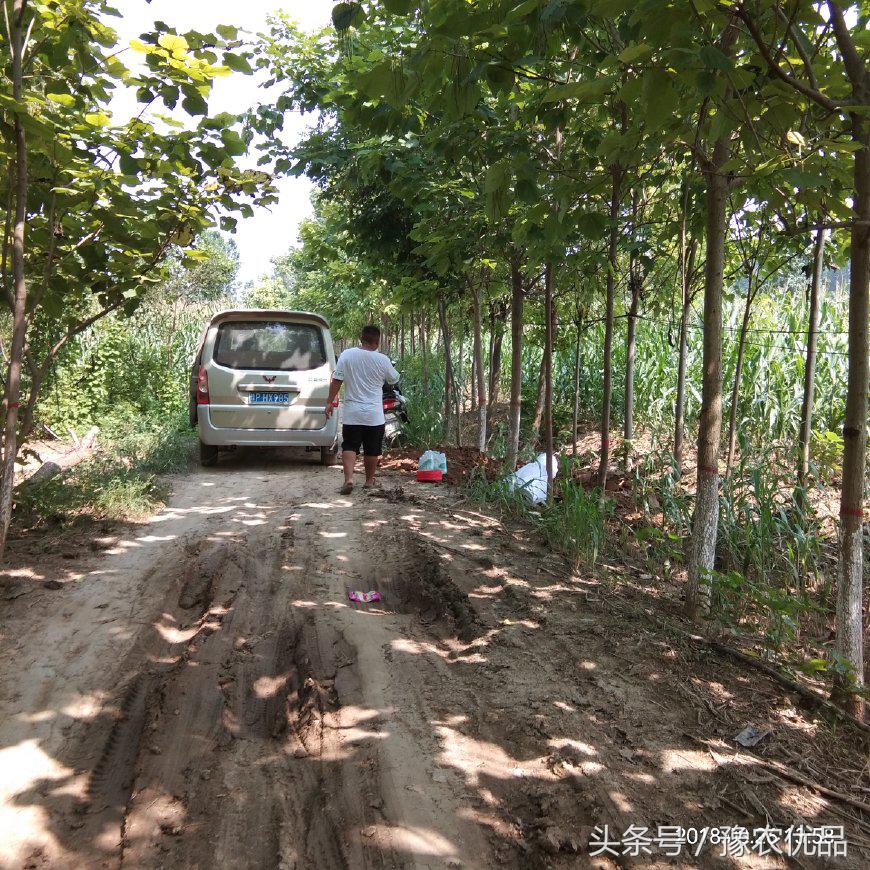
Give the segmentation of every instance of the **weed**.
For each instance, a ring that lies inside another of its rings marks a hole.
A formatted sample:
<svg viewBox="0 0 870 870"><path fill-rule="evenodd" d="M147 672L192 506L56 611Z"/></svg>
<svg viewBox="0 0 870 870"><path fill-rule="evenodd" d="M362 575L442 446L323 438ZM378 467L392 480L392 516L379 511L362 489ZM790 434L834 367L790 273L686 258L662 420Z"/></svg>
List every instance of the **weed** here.
<svg viewBox="0 0 870 870"><path fill-rule="evenodd" d="M469 498L500 513L533 523L552 548L564 553L576 563L582 561L592 566L603 550L607 523L613 512L613 502L607 499L602 506L598 491L587 491L583 485L575 480L570 470L570 460L564 460L557 496L552 502L533 509L529 498L522 488L512 484L509 474L492 480L487 478L483 468L473 469L466 485L466 492Z"/></svg>
<svg viewBox="0 0 870 870"><path fill-rule="evenodd" d="M35 487L21 491L16 501L16 515L32 523L47 517L63 519L79 514L90 514L98 518L121 519L140 517L150 514L164 502L169 488L157 475L183 470L192 453L193 438L176 417L166 421L131 419L126 421L126 432L120 419L109 420L99 451L94 457Z"/></svg>
<svg viewBox="0 0 870 870"><path fill-rule="evenodd" d="M562 478L559 487L559 496L542 510L539 527L550 546L563 552L576 564L582 561L590 566L594 564L604 548L607 523L613 513L613 501L609 499L601 500L599 490L588 490L570 474L570 469L567 462L563 466Z"/></svg>
<svg viewBox="0 0 870 870"><path fill-rule="evenodd" d="M465 490L469 498L478 504L487 506L504 515L527 519L531 519L530 502L522 488L516 488L509 483L509 474L493 479L487 478L485 470L481 465L471 470L465 486Z"/></svg>

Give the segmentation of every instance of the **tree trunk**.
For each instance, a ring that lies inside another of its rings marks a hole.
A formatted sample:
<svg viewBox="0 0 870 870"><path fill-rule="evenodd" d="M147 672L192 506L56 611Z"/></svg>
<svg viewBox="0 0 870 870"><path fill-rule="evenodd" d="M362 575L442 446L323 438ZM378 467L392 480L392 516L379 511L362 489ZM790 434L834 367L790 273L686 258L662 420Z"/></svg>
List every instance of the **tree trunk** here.
<svg viewBox="0 0 870 870"><path fill-rule="evenodd" d="M404 360L406 353L406 321L405 314L403 311L400 316L400 345L399 354L401 359Z"/></svg>
<svg viewBox="0 0 870 870"><path fill-rule="evenodd" d="M577 433L578 428L579 404L580 371L581 349L582 320L578 319L575 323L576 333L574 367L573 397L572 420L572 455L577 457L577 442L578 438Z"/></svg>
<svg viewBox="0 0 870 870"><path fill-rule="evenodd" d="M439 313L440 329L444 347L445 368L444 389L444 439L446 445L450 440L450 428L452 395L455 388L451 355L449 328L447 321L446 303L443 298L439 300Z"/></svg>
<svg viewBox="0 0 870 870"><path fill-rule="evenodd" d="M677 468L682 474L682 459L685 431L686 379L688 344L688 325L691 308L692 296L689 285L689 277L692 273L695 253L697 248L696 240L692 241L687 265L684 254L681 260L681 311L679 336L677 387L675 405L675 421L674 460Z"/></svg>
<svg viewBox="0 0 870 870"><path fill-rule="evenodd" d="M25 277L25 237L27 210L28 178L25 131L19 115L14 114L15 164L15 211L12 246L13 301L12 316L12 338L6 382L5 403L6 417L4 435L2 472L0 476L0 558L4 553L12 512L12 496L14 481L14 465L18 450L17 435L22 365L26 335L26 314L27 292ZM14 0L10 30L11 44L13 98L19 105L22 100L23 78L24 18L26 0Z"/></svg>
<svg viewBox="0 0 870 870"><path fill-rule="evenodd" d="M638 310L642 286L640 276L635 273L636 264L632 263L630 269L631 299L627 322L625 390L624 411L623 443L624 463L626 470L630 470L632 466L632 460L634 389L634 366L636 354L636 329Z"/></svg>
<svg viewBox="0 0 870 870"><path fill-rule="evenodd" d="M415 330L415 318L412 312L410 316L409 330L410 352L411 357L415 357L416 353Z"/></svg>
<svg viewBox="0 0 870 870"><path fill-rule="evenodd" d="M614 309L614 295L615 279L617 268L618 218L622 174L622 170L614 166L611 171L612 175L612 193L610 207L610 219L608 264L606 280L605 334L603 360L603 392L601 426L601 439L599 481L602 501L604 499L610 458L610 446L609 439L612 392L612 352Z"/></svg>
<svg viewBox="0 0 870 870"><path fill-rule="evenodd" d="M820 303L820 289L824 266L824 251L827 231L819 229L816 234L813 257L812 273L809 291L809 303L806 358L805 362L804 383L799 442L798 487L798 498L803 499L803 494L809 469L814 393L814 385L817 351Z"/></svg>
<svg viewBox="0 0 870 870"><path fill-rule="evenodd" d="M506 449L505 470L511 472L516 468L519 450L519 438L521 418L522 360L523 315L524 295L522 278L519 261L513 258L510 263L512 288L511 309L511 379L509 429Z"/></svg>
<svg viewBox="0 0 870 870"><path fill-rule="evenodd" d="M625 389L624 404L623 449L623 463L627 472L633 468L633 436L634 382L634 370L636 354L636 332L639 303L643 287L643 279L636 253L631 251L629 263L629 286L631 298L627 319ZM634 235L641 215L639 192L635 190L632 197L632 225Z"/></svg>
<svg viewBox="0 0 870 870"><path fill-rule="evenodd" d="M381 351L391 358L391 344L390 323L389 318L386 314L382 314L381 317L382 343Z"/></svg>
<svg viewBox="0 0 870 870"><path fill-rule="evenodd" d="M707 186L707 209L706 220L707 254L705 267L702 402L699 425L698 445L697 492L692 526L686 595L686 612L692 618L708 613L711 605L711 586L718 529L719 505L719 479L718 466L722 418L722 387L721 364L722 330L722 296L727 219L728 184L722 170L730 155L730 145L727 136L716 140L711 163L704 170Z"/></svg>
<svg viewBox="0 0 870 870"><path fill-rule="evenodd" d="M857 114L853 118L856 139L862 147L855 153L854 176L855 180L854 209L855 224L851 231L847 392L843 432L844 446L840 508L841 550L837 606L837 653L852 669L852 679L841 681L836 693L856 717L863 716L864 700L852 690L863 686L865 681L863 646L863 511L866 443L867 439L867 398L870 381L868 366L868 325L870 286L870 123ZM865 73L862 106L870 104L870 74Z"/></svg>
<svg viewBox="0 0 870 870"><path fill-rule="evenodd" d="M487 434L487 402L485 372L483 361L482 312L482 284L477 284L473 291L474 319L474 364L477 396L478 432L478 448L481 453L486 452Z"/></svg>
<svg viewBox="0 0 870 870"><path fill-rule="evenodd" d="M548 262L545 268L545 319L546 323L544 357L544 382L545 386L544 403L544 436L546 456L547 488L547 503L552 505L553 497L553 457L554 453L553 434L553 420L552 416L553 402L552 361L554 338L553 279L553 265Z"/></svg>
<svg viewBox="0 0 870 870"><path fill-rule="evenodd" d="M458 367L452 378L453 385L455 431L456 446L463 447L462 428L462 418L465 407L465 372L464 359L465 337L464 326L459 338Z"/></svg>
<svg viewBox="0 0 870 870"><path fill-rule="evenodd" d="M30 489L44 482L73 467L86 459L94 455L96 437L99 433L98 427L93 426L80 441L76 440L73 448L66 453L58 456L53 460L46 461L32 474L21 483L21 489Z"/></svg>
<svg viewBox="0 0 870 870"><path fill-rule="evenodd" d="M504 332L504 311L502 307L502 316L497 319L493 308L491 319L491 345L488 392L488 416L492 415L499 398Z"/></svg>
<svg viewBox="0 0 870 870"><path fill-rule="evenodd" d="M425 314L421 314L420 321L420 345L422 356L422 377L424 393L428 395L430 387L429 354L429 338L427 326L427 318Z"/></svg>
<svg viewBox="0 0 870 870"><path fill-rule="evenodd" d="M737 408L747 332L750 319L751 308L755 293L752 283L752 273L748 278L747 294L738 342L738 351L736 360L729 413L728 445L726 463L726 478L730 476L736 445L736 428Z"/></svg>
<svg viewBox="0 0 870 870"><path fill-rule="evenodd" d="M688 319L690 311L690 306L684 303L681 307L681 312L679 336L677 386L675 405L675 422L674 457L675 466L681 471L682 467L682 456L685 431L685 395L688 342L687 336L688 332Z"/></svg>
<svg viewBox="0 0 870 870"><path fill-rule="evenodd" d="M546 382L546 353L542 353L539 369L538 387L537 392L535 409L532 428L533 438L540 442L543 428ZM545 326L545 334L549 327L548 322ZM546 317L546 306L545 304L545 319Z"/></svg>

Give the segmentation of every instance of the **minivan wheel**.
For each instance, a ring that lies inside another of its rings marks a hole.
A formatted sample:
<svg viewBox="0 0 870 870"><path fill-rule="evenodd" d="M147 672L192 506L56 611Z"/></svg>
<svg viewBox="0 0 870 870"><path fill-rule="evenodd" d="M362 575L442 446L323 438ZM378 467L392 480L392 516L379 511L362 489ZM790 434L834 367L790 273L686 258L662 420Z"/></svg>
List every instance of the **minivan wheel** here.
<svg viewBox="0 0 870 870"><path fill-rule="evenodd" d="M214 445L209 445L200 441L200 464L205 467L210 467L215 465L218 460L218 447Z"/></svg>
<svg viewBox="0 0 870 870"><path fill-rule="evenodd" d="M320 450L320 464L324 466L335 466L338 462L338 455L339 451L337 449L322 447Z"/></svg>

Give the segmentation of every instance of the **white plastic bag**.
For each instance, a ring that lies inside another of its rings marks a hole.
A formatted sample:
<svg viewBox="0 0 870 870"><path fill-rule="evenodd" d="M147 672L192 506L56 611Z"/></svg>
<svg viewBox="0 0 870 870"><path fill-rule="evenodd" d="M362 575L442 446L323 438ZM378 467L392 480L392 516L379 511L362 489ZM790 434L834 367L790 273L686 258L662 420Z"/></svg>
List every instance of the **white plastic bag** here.
<svg viewBox="0 0 870 870"><path fill-rule="evenodd" d="M507 484L511 490L520 489L533 504L539 504L545 501L547 497L547 486L546 453L541 453L535 460L525 465L507 478ZM554 453L551 463L552 476L555 480L559 466L558 457Z"/></svg>
<svg viewBox="0 0 870 870"><path fill-rule="evenodd" d="M447 470L447 463L445 454L437 451L427 450L421 455L418 465L418 469L422 471L439 470L446 474Z"/></svg>

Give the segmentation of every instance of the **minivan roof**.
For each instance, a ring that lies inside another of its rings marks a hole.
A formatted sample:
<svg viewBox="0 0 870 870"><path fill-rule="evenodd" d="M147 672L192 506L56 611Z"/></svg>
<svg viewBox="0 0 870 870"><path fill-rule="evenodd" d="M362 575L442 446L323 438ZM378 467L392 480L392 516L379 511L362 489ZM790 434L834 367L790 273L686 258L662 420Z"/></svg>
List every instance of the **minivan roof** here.
<svg viewBox="0 0 870 870"><path fill-rule="evenodd" d="M241 319L251 317L272 317L282 319L309 319L321 324L329 330L329 322L321 315L313 312L266 309L229 309L216 313L209 323L209 327L225 320Z"/></svg>

